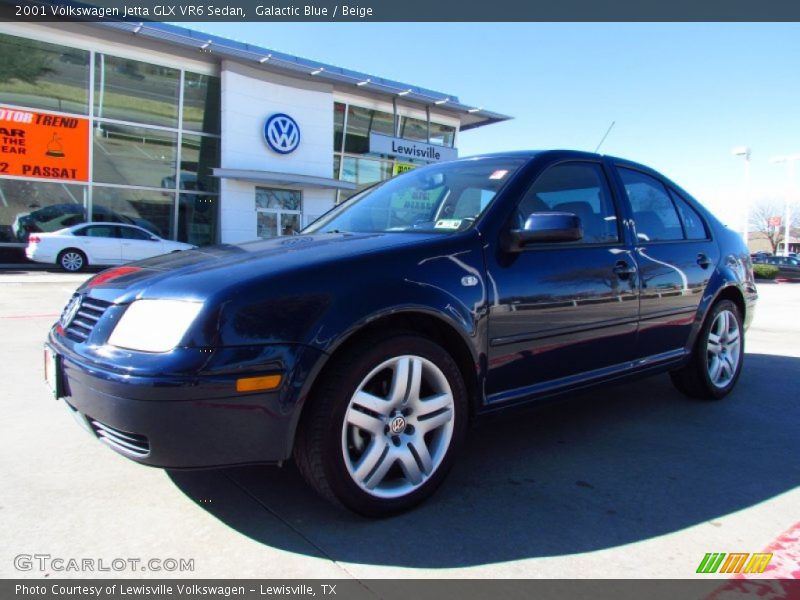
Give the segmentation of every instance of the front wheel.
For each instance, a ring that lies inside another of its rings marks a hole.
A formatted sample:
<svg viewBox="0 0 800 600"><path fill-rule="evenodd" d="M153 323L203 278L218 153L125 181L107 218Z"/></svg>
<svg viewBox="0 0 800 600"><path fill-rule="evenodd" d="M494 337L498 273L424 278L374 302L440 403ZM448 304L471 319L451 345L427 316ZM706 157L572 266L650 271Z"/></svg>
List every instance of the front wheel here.
<svg viewBox="0 0 800 600"><path fill-rule="evenodd" d="M350 349L326 370L327 375L314 395L299 431L295 451L295 459L306 480L323 496L356 512L370 516L384 516L411 508L432 494L443 480L465 436L467 420L467 392L458 366L445 350L426 338L408 334L398 334L377 340L373 339Z"/></svg>
<svg viewBox="0 0 800 600"><path fill-rule="evenodd" d="M713 400L720 399L727 395L734 387L741 372L744 355L744 330L739 309L731 300L723 300L714 305L707 317L699 335L690 362L684 367L670 373L674 385L682 392L690 397Z"/></svg>

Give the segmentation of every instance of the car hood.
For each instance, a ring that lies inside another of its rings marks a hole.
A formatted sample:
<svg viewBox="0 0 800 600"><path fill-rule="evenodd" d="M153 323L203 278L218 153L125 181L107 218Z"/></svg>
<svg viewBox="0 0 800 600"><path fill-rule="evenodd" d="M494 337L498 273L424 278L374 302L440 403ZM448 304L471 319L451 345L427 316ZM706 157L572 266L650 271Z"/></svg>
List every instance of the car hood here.
<svg viewBox="0 0 800 600"><path fill-rule="evenodd" d="M257 280L273 278L283 272L330 266L335 269L336 262L352 257L385 251L410 245L423 244L430 240L443 238L442 234L428 233L348 233L297 235L237 244L230 244L199 248L130 263L124 266L103 271L83 284L79 291L89 291L92 296L116 303L125 303L141 298L165 298L206 299L224 290Z"/></svg>

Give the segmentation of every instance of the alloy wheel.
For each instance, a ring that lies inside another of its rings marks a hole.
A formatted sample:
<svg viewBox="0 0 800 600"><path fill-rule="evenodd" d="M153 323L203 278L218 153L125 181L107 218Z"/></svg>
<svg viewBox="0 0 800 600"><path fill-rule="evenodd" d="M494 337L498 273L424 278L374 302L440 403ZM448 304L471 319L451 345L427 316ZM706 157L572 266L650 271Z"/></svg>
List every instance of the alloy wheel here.
<svg viewBox="0 0 800 600"><path fill-rule="evenodd" d="M83 257L80 253L71 251L64 254L61 259L61 264L64 269L68 271L79 271L83 267L84 261Z"/></svg>
<svg viewBox="0 0 800 600"><path fill-rule="evenodd" d="M402 355L386 360L371 371L358 386L349 403L342 427L341 446L346 467L351 478L361 489L378 498L398 498L412 493L426 482L442 463L452 439L454 426L454 398L449 382L439 367L423 357L412 355Z"/></svg>
<svg viewBox="0 0 800 600"><path fill-rule="evenodd" d="M738 320L730 310L722 310L716 316L708 332L707 349L707 368L710 381L716 388L724 388L732 381L736 373L741 357L741 335Z"/></svg>

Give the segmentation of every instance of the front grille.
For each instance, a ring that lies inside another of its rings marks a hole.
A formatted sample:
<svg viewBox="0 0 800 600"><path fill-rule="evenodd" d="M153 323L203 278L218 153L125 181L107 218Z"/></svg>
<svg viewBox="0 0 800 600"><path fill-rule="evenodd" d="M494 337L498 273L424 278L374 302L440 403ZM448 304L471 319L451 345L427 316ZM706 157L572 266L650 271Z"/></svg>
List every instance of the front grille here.
<svg viewBox="0 0 800 600"><path fill-rule="evenodd" d="M74 341L79 342L83 342L87 340L97 322L112 303L89 297L83 297L80 301L79 310L65 329L65 335Z"/></svg>
<svg viewBox="0 0 800 600"><path fill-rule="evenodd" d="M88 417L92 429L99 439L118 451L140 458L148 456L150 452L150 447L148 438L144 435L127 432L117 429Z"/></svg>

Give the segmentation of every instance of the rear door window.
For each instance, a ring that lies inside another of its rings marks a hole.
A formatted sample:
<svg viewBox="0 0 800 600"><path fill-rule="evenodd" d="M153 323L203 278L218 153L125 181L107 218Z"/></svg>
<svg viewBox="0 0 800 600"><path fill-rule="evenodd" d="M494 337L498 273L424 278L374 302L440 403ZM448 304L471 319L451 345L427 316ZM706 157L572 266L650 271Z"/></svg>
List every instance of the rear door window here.
<svg viewBox="0 0 800 600"><path fill-rule="evenodd" d="M94 225L85 228L80 235L91 237L117 238L118 236L116 227L109 225Z"/></svg>
<svg viewBox="0 0 800 600"><path fill-rule="evenodd" d="M680 218L676 209L665 187L656 179L638 171L617 167L631 205L636 229L637 242L646 242L683 240L684 236Z"/></svg>
<svg viewBox="0 0 800 600"><path fill-rule="evenodd" d="M138 229L130 227L120 227L118 228L121 233L121 237L125 239L138 240L149 240L151 236Z"/></svg>
<svg viewBox="0 0 800 600"><path fill-rule="evenodd" d="M686 238L690 240L703 240L709 237L703 220L694 208L691 207L686 200L672 188L669 188L669 192L678 210L681 220L683 224Z"/></svg>

